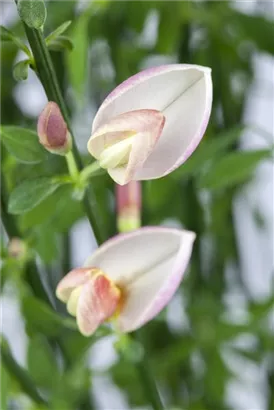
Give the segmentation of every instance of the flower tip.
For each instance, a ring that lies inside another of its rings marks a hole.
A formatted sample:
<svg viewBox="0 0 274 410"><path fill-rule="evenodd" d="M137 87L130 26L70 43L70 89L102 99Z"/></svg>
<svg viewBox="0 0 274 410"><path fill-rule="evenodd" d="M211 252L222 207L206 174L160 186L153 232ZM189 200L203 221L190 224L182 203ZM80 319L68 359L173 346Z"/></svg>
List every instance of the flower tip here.
<svg viewBox="0 0 274 410"><path fill-rule="evenodd" d="M71 149L72 145L72 139L59 107L55 102L49 101L38 118L37 131L40 142L49 152L60 155L64 155L68 153Z"/></svg>

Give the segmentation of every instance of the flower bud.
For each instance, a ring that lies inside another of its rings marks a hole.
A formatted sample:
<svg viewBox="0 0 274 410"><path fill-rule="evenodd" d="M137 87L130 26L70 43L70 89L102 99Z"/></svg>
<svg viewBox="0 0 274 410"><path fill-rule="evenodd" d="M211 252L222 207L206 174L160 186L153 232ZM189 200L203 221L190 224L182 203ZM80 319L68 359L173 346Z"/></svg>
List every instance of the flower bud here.
<svg viewBox="0 0 274 410"><path fill-rule="evenodd" d="M22 259L26 256L27 248L26 244L19 238L15 237L11 239L8 245L8 253L11 258L18 259Z"/></svg>
<svg viewBox="0 0 274 410"><path fill-rule="evenodd" d="M122 186L117 184L116 187L117 218L117 225L119 232L126 232L140 228L141 222L141 185L139 181L132 181L127 184Z"/></svg>
<svg viewBox="0 0 274 410"><path fill-rule="evenodd" d="M63 117L61 112L58 106L55 102L48 102L46 106L40 115L38 121L37 127L37 131L39 138L40 143L50 152L56 154L62 155L66 155L71 149L72 145L72 140L66 124Z"/></svg>

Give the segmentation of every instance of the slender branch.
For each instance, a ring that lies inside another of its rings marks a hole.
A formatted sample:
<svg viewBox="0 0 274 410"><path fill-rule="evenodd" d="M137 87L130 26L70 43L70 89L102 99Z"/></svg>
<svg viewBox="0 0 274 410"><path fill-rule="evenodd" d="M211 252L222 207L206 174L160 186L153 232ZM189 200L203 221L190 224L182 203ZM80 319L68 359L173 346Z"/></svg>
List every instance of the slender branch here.
<svg viewBox="0 0 274 410"><path fill-rule="evenodd" d="M24 23L25 30L34 58L38 76L46 92L48 99L57 103L61 111L72 137L73 143L72 151L77 166L79 170L83 169L81 158L77 147L71 126L68 112L61 91L53 64L42 33L41 30L31 29L26 25ZM103 234L103 227L99 222L101 218L98 217L99 213L96 201L94 199L94 195L91 187L89 185L83 200L83 204L92 229L98 243L102 243L105 238Z"/></svg>
<svg viewBox="0 0 274 410"><path fill-rule="evenodd" d="M1 341L1 355L2 361L7 371L10 375L16 379L22 390L24 392L36 403L45 405L49 408L47 401L41 396L39 392L36 388L30 376L27 371L18 364L13 357L8 346L6 341L3 338Z"/></svg>

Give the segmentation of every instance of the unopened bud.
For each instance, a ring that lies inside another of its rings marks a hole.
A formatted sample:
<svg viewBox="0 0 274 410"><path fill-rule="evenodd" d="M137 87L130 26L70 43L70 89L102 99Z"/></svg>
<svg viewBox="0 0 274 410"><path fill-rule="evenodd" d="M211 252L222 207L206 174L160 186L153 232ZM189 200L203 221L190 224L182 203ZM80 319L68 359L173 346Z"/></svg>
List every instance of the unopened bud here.
<svg viewBox="0 0 274 410"><path fill-rule="evenodd" d="M27 249L26 244L19 238L15 237L11 239L8 245L8 253L10 257L17 259L22 259L26 254Z"/></svg>
<svg viewBox="0 0 274 410"><path fill-rule="evenodd" d="M116 193L117 215L117 223L119 232L125 232L137 229L141 226L141 185L139 181L132 181L127 184L122 186L117 184L116 187Z"/></svg>
<svg viewBox="0 0 274 410"><path fill-rule="evenodd" d="M37 131L39 138L40 143L50 152L56 154L62 155L66 155L71 149L72 145L72 139L59 107L55 102L48 102L48 103L40 115L38 121L37 127Z"/></svg>

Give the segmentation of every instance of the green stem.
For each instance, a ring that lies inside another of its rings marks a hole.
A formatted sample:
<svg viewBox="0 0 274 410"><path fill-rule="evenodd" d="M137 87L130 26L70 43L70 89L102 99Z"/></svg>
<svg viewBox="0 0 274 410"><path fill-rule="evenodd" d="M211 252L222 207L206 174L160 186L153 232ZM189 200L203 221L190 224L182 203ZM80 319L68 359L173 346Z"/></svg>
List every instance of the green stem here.
<svg viewBox="0 0 274 410"><path fill-rule="evenodd" d="M102 169L98 161L95 161L89 165L82 170L81 174L81 178L84 182L85 181L91 176L98 171ZM104 169L103 171L105 171Z"/></svg>
<svg viewBox="0 0 274 410"><path fill-rule="evenodd" d="M42 33L40 30L32 29L24 24L26 34L32 51L36 66L38 76L45 90L47 96L50 101L54 101L58 104L71 135L73 142L72 151L77 168L80 172L83 168L81 158L78 150L70 123L69 115L61 91L53 64ZM99 219L99 213L97 204L94 198L93 192L90 186L89 186L86 191L83 201L83 203L87 216L96 239L98 243L102 243L106 237L103 234L103 227L98 223Z"/></svg>
<svg viewBox="0 0 274 410"><path fill-rule="evenodd" d="M6 341L2 339L1 342L1 357L4 365L7 371L11 376L15 378L17 382L20 386L23 392L27 394L33 401L39 404L46 405L48 408L49 406L46 400L45 401L36 388L31 378L25 369L24 369L16 362L11 353Z"/></svg>
<svg viewBox="0 0 274 410"><path fill-rule="evenodd" d="M70 151L66 154L65 158L66 158L68 168L70 175L73 179L73 180L77 181L79 175L79 171L77 165L72 151Z"/></svg>

